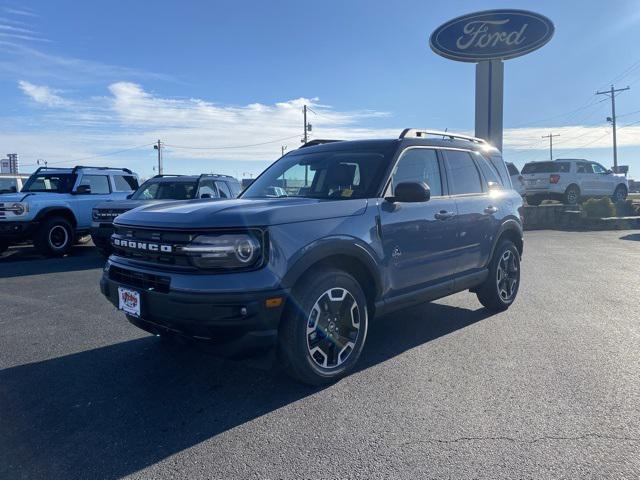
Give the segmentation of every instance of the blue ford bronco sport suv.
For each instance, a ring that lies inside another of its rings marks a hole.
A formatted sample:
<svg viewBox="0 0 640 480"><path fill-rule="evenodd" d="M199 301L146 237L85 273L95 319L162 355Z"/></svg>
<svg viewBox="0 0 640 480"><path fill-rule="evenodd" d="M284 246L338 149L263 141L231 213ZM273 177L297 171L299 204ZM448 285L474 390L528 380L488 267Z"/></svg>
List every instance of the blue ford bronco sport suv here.
<svg viewBox="0 0 640 480"><path fill-rule="evenodd" d="M155 176L145 182L133 193L123 200L111 200L97 204L92 210L91 238L98 249L104 256L108 256L111 252L110 238L114 231L113 220L119 215L134 208L147 204L164 202L174 200L187 200L199 198L236 198L241 190L240 182L233 177L227 175L213 174L191 175L169 175L165 174Z"/></svg>
<svg viewBox="0 0 640 480"><path fill-rule="evenodd" d="M66 254L77 241L87 240L92 218L92 208L100 202L109 199L123 199L138 187L138 177L128 169L105 167L76 166L72 168L52 168L40 167L30 176L19 193L5 194L0 195L0 253L13 244L26 241L32 241L39 252L48 256L58 256Z"/></svg>
<svg viewBox="0 0 640 480"><path fill-rule="evenodd" d="M509 175L499 151L480 139L447 133L405 129L397 140L338 141L300 148L283 156L266 170L235 200L210 202L195 200L140 207L117 217L112 242L115 252L106 263L100 290L134 325L160 336L184 335L202 340L229 341L243 337L270 334L277 336L278 353L284 367L293 377L310 384L323 384L337 379L353 369L364 346L371 318L394 310L467 290L474 292L485 307L496 312L509 308L518 292L523 241L520 195L512 189Z"/></svg>

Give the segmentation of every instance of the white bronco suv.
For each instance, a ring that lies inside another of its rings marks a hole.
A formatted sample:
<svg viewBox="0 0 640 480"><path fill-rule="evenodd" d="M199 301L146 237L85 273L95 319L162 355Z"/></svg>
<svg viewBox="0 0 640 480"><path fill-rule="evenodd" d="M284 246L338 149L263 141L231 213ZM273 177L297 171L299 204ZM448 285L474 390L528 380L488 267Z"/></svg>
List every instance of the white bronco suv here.
<svg viewBox="0 0 640 480"><path fill-rule="evenodd" d="M73 168L39 168L28 179L19 193L0 194L0 253L7 249L10 245L31 240L38 251L46 256L57 256L66 254L76 241L89 233L92 219L92 208L104 200L124 199L138 187L138 176L128 169L77 166Z"/></svg>
<svg viewBox="0 0 640 480"><path fill-rule="evenodd" d="M525 164L521 172L525 185L527 204L536 206L546 199L559 200L567 204L577 204L582 198L610 196L614 202L626 200L628 192L628 182L626 176L614 173L597 162L580 159L558 159L553 161L532 162Z"/></svg>

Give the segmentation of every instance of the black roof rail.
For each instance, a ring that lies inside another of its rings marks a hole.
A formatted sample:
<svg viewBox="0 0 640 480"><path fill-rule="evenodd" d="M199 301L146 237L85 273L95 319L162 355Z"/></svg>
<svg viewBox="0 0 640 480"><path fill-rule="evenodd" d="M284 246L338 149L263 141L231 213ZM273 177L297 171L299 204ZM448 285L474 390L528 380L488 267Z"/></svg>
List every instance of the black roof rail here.
<svg viewBox="0 0 640 480"><path fill-rule="evenodd" d="M330 139L316 139L309 141L298 148L302 148L309 147L324 144L338 142L340 142L344 140Z"/></svg>
<svg viewBox="0 0 640 480"><path fill-rule="evenodd" d="M151 178L155 178L172 177L176 177L185 176L182 174L158 174L154 176Z"/></svg>
<svg viewBox="0 0 640 480"><path fill-rule="evenodd" d="M223 174L208 173L204 173L200 175L200 178L205 177L211 177L224 178L228 178L236 180L234 176Z"/></svg>
<svg viewBox="0 0 640 480"><path fill-rule="evenodd" d="M127 173L132 174L134 173L129 169L128 168L112 167L100 167L92 166L76 165L72 170L72 174L76 173L78 169L83 169L104 170L121 170Z"/></svg>
<svg viewBox="0 0 640 480"><path fill-rule="evenodd" d="M420 138L428 136L439 136L453 140L464 140L480 144L489 144L486 140L476 137L444 131L430 130L424 130L412 128L406 128L400 133L399 139L408 138Z"/></svg>

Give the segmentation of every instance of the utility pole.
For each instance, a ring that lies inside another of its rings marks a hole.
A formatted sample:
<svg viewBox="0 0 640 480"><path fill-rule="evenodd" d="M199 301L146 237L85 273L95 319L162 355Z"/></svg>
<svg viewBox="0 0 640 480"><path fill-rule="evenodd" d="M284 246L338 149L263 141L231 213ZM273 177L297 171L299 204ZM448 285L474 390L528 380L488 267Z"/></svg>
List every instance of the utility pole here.
<svg viewBox="0 0 640 480"><path fill-rule="evenodd" d="M284 145L282 146L281 147L281 156L284 156L285 152L285 151L287 148L288 147Z"/></svg>
<svg viewBox="0 0 640 480"><path fill-rule="evenodd" d="M630 87L615 89L613 85L611 85L610 90L604 91L597 91L595 95L606 95L610 96L611 100L611 107L612 111L611 120L613 131L613 158L614 166L613 170L617 173L618 166L617 157L617 147L616 124L615 99L615 94L618 92L625 91L630 89Z"/></svg>
<svg viewBox="0 0 640 480"><path fill-rule="evenodd" d="M550 160L553 161L553 138L556 137L560 136L560 134L552 134L551 132L547 135L541 137L544 139L549 138Z"/></svg>
<svg viewBox="0 0 640 480"><path fill-rule="evenodd" d="M162 140L158 140L156 145L154 145L154 149L156 149L158 153L158 174L161 175L163 174L162 155L162 151L163 145L161 141Z"/></svg>
<svg viewBox="0 0 640 480"><path fill-rule="evenodd" d="M304 131L303 144L306 144L308 140L308 135L307 114L307 105L303 105L303 118L304 126L303 124Z"/></svg>

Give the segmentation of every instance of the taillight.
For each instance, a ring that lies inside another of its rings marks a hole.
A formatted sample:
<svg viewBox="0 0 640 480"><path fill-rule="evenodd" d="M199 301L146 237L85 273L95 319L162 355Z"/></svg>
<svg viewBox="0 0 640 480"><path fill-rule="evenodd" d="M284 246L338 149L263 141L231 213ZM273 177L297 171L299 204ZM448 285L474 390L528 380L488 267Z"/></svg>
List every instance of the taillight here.
<svg viewBox="0 0 640 480"><path fill-rule="evenodd" d="M556 184L558 183L560 179L560 175L555 174L551 174L553 175L550 175L550 179L549 180L551 184Z"/></svg>

